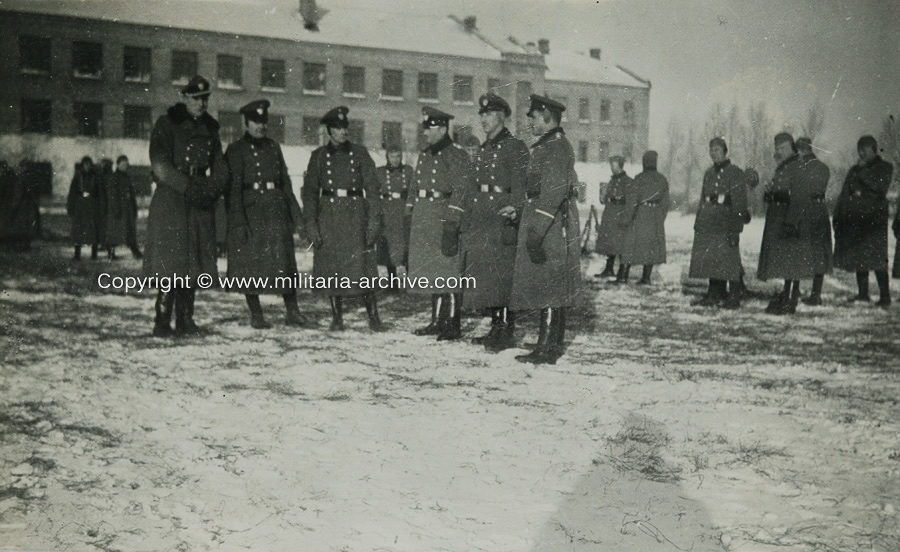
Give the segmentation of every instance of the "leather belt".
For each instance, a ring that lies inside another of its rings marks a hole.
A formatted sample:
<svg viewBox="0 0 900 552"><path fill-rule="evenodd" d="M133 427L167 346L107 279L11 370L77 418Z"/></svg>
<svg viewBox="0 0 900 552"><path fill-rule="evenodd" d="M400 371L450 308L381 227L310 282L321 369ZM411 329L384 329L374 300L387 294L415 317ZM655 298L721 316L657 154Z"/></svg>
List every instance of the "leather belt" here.
<svg viewBox="0 0 900 552"><path fill-rule="evenodd" d="M625 205L626 201L624 197L622 198L609 198L607 201L608 204L617 205Z"/></svg>
<svg viewBox="0 0 900 552"><path fill-rule="evenodd" d="M408 191L404 191L400 192L396 192L384 193L380 196L384 199L406 199L408 195Z"/></svg>
<svg viewBox="0 0 900 552"><path fill-rule="evenodd" d="M766 203L781 204L779 205L790 204L790 193L787 191L771 191L764 193L763 198Z"/></svg>
<svg viewBox="0 0 900 552"><path fill-rule="evenodd" d="M360 189L321 189L321 196L346 197L365 197L364 190Z"/></svg>
<svg viewBox="0 0 900 552"><path fill-rule="evenodd" d="M704 196L703 201L710 204L725 205L731 205L731 199L729 194L714 194L716 193Z"/></svg>
<svg viewBox="0 0 900 552"><path fill-rule="evenodd" d="M253 190L260 191L272 190L276 189L275 183L270 181L271 182L257 182L253 183L251 187Z"/></svg>
<svg viewBox="0 0 900 552"><path fill-rule="evenodd" d="M481 192L488 193L504 193L508 194L512 192L512 188L504 188L500 186L494 185L490 185L482 184L479 188Z"/></svg>
<svg viewBox="0 0 900 552"><path fill-rule="evenodd" d="M209 176L209 168L189 167L187 171L188 176L194 177L201 176Z"/></svg>
<svg viewBox="0 0 900 552"><path fill-rule="evenodd" d="M418 190L418 198L427 198L442 199L449 198L452 194L452 192L442 192L434 190Z"/></svg>

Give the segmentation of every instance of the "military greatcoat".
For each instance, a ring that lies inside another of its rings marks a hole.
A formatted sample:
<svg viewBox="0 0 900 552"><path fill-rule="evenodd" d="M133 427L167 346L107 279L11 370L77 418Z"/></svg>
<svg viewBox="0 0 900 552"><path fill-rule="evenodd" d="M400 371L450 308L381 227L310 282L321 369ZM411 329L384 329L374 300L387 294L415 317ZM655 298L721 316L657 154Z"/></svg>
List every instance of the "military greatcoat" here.
<svg viewBox="0 0 900 552"><path fill-rule="evenodd" d="M351 282L351 288L330 287L322 290L329 295L360 295L372 293L373 289L360 286L360 279L378 277L374 245L366 245L376 239L381 217L381 201L374 162L365 147L346 142L338 147L331 143L312 151L301 192L307 228L318 229L322 243L314 252L313 273L315 277L349 278Z"/></svg>
<svg viewBox="0 0 900 552"><path fill-rule="evenodd" d="M455 255L445 256L442 251L444 221L460 224L466 203L471 167L469 155L446 135L441 141L425 149L419 156L411 185L408 205L412 205L408 274L411 279L427 278L431 288L419 287L408 289L409 293L432 294L459 292L463 290L440 289L433 286L436 278L459 278L463 273L463 257L460 249Z"/></svg>
<svg viewBox="0 0 900 552"><path fill-rule="evenodd" d="M133 216L134 205L136 201L130 179L127 173L117 170L108 177L105 191L107 200L105 227L106 225L105 240L107 246L112 247L127 243L129 234L129 229Z"/></svg>
<svg viewBox="0 0 900 552"><path fill-rule="evenodd" d="M604 205L604 209L598 229L595 250L598 254L610 256L621 255L624 236L624 220L626 192L632 187L633 181L624 171L617 174L613 174L606 188L605 192L600 199Z"/></svg>
<svg viewBox="0 0 900 552"><path fill-rule="evenodd" d="M623 222L625 226L621 262L630 265L658 265L666 262L666 240L664 224L670 205L668 180L654 168L642 172L635 177L632 185L626 193L626 204L623 216Z"/></svg>
<svg viewBox="0 0 900 552"><path fill-rule="evenodd" d="M510 307L515 310L541 309L574 306L576 292L581 280L580 267L580 227L574 195L578 180L574 167L575 158L572 147L562 128L556 128L544 135L533 145L526 178L526 199L521 215ZM529 234L543 236L542 249L547 259L538 265L528 252L527 243Z"/></svg>
<svg viewBox="0 0 900 552"><path fill-rule="evenodd" d="M183 103L171 107L155 124L150 139L150 161L157 187L152 198L149 210L146 251L143 264L144 274L148 276L190 276L192 285L200 274L208 274L217 279L215 228L213 205L199 206L189 201L185 195L192 193L191 187L202 189L207 197L214 198L223 194L228 182L228 171L218 133L219 124L207 113L196 119L191 117Z"/></svg>
<svg viewBox="0 0 900 552"><path fill-rule="evenodd" d="M382 202L382 236L378 244L379 263L388 266L405 266L407 262L409 233L409 222L406 211L410 183L413 175L413 167L404 164L397 167L385 166L377 168L376 173L379 183Z"/></svg>
<svg viewBox="0 0 900 552"><path fill-rule="evenodd" d="M803 155L799 159L800 173L800 191L809 197L809 201L803 203L803 210L797 214L799 234L809 240L811 261L817 274L824 274L832 272L833 264L832 235L830 218L826 201L826 195L830 174L829 168L812 153Z"/></svg>
<svg viewBox="0 0 900 552"><path fill-rule="evenodd" d="M525 143L515 137L504 127L497 136L481 145L473 160L473 173L462 223L465 261L465 275L475 278L476 286L465 291L464 298L464 308L478 309L508 306L515 264L517 239L516 226L497 213L505 206L513 206L521 213L525 200L529 152Z"/></svg>
<svg viewBox="0 0 900 552"><path fill-rule="evenodd" d="M862 166L857 165L848 170L833 216L835 236L834 262L837 267L850 271L888 270L888 205L886 196L893 172L893 165L876 156L874 160Z"/></svg>
<svg viewBox="0 0 900 552"><path fill-rule="evenodd" d="M70 219L71 237L74 244L85 245L99 244L104 230L101 228L103 207L105 200L99 176L95 171L84 172L79 167L74 175L69 191L67 203L67 213Z"/></svg>
<svg viewBox="0 0 900 552"><path fill-rule="evenodd" d="M739 245L739 235L743 229L745 213L748 207L744 172L727 160L710 168L704 174L700 203L694 226L694 235L689 272L691 278L730 280L738 280L743 273Z"/></svg>
<svg viewBox="0 0 900 552"><path fill-rule="evenodd" d="M268 288L242 287L234 290L249 294L272 293L284 294L293 291L296 286L285 282L284 278L294 281L297 271L293 234L298 225L302 225L302 213L294 192L280 146L269 138L254 138L247 134L228 146L225 156L230 170L228 221L230 237L228 241L228 276L234 278L269 278ZM278 277L283 278L281 286L275 286Z"/></svg>

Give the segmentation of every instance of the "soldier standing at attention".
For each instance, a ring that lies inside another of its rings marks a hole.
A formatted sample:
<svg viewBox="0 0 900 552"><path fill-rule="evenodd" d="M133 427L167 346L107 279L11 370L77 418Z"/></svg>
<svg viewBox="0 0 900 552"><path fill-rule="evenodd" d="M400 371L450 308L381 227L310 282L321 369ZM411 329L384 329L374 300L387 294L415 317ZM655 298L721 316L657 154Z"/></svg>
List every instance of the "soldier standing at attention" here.
<svg viewBox="0 0 900 552"><path fill-rule="evenodd" d="M637 285L649 285L653 265L666 263L666 240L664 224L670 205L668 180L657 169L657 152L649 149L642 157L643 172L637 175L626 197L626 204L624 216L626 227L621 261L625 266L622 279L617 279L617 283L627 283L631 264L643 264L642 275Z"/></svg>
<svg viewBox="0 0 900 552"><path fill-rule="evenodd" d="M105 181L105 190L107 201L105 224L105 241L110 259L117 259L115 246L127 243L131 210L134 199L134 192L127 174L128 157L120 156L117 170L109 174ZM120 171L120 166L124 163L125 169Z"/></svg>
<svg viewBox="0 0 900 552"><path fill-rule="evenodd" d="M834 262L837 267L856 273L858 292L850 301L869 301L869 271L874 271L880 292L878 306L887 307L891 304L888 273L888 243L887 236L888 206L886 195L893 173L893 166L878 155L877 141L871 136L863 136L857 143L859 162L848 171L833 216L835 236Z"/></svg>
<svg viewBox="0 0 900 552"><path fill-rule="evenodd" d="M688 277L709 279L709 288L704 297L691 304L703 306L720 306L733 309L740 306L740 297L735 292L742 274L742 268L739 245L739 236L742 231L748 207L744 172L727 158L727 145L723 138L717 137L709 142L709 155L714 164L704 173L700 204L694 226L694 236ZM731 280L732 293L728 295L727 286Z"/></svg>
<svg viewBox="0 0 900 552"><path fill-rule="evenodd" d="M453 340L461 338L461 292L455 291L447 292L447 286L436 287L436 280L459 278L463 270L459 239L460 223L464 208L471 167L468 154L452 141L448 133L449 122L453 116L428 106L422 108L424 133L429 145L419 156L407 206L412 212L409 253L409 274L411 279L427 278L431 288L412 288L409 292L432 295L431 323L415 331L415 335L438 335L437 340Z"/></svg>
<svg viewBox="0 0 900 552"><path fill-rule="evenodd" d="M409 232L409 220L406 214L406 206L409 188L413 173L413 168L402 162L401 144L386 144L386 152L387 164L376 169L382 201L382 234L378 244L379 264L385 265L390 276L397 274L397 267L403 267L404 272L407 264Z"/></svg>
<svg viewBox="0 0 900 552"><path fill-rule="evenodd" d="M564 105L548 98L533 94L530 98L529 118L533 135L540 137L533 145L526 178L526 200L519 217L520 227L510 303L510 308L517 310L540 310L540 326L537 346L531 353L515 357L519 362L541 364L554 364L563 353L566 321L566 308L574 305L577 288L580 283L580 227L574 195L578 180L574 167L575 158L572 147L560 125Z"/></svg>
<svg viewBox="0 0 900 552"><path fill-rule="evenodd" d="M481 124L487 139L477 150L473 161L474 173L463 218L463 238L465 261L465 275L475 278L476 286L464 294L464 307L472 310L491 309L491 329L486 335L474 338L472 343L484 345L489 351L498 352L514 346L515 315L508 307L516 256L517 234L517 215L521 214L525 198L525 187L529 156L528 147L505 127L505 121L511 114L511 107L502 97L489 92L479 99Z"/></svg>
<svg viewBox="0 0 900 552"><path fill-rule="evenodd" d="M296 288L293 283L276 287L278 277L282 278L282 282L293 282L297 275L293 235L295 229L302 228L302 212L293 191L292 185L280 146L266 135L267 129L269 100L257 100L240 108L246 132L240 139L229 145L225 155L230 170L228 262L228 278L268 278L269 286L265 288L243 288L236 290L245 294L251 317L251 327L261 329L272 327L264 318L259 298L259 293L276 293L282 295L286 310L286 325L301 326L305 323L299 311Z"/></svg>
<svg viewBox="0 0 900 552"><path fill-rule="evenodd" d="M831 170L813 154L811 138L801 137L796 142L799 158L800 175L803 193L808 194L811 200L807 207L809 212L804 214L800 232L810 239L815 273L810 295L802 300L804 304L812 306L822 306L821 295L825 274L831 273L833 261L831 224L825 198Z"/></svg>
<svg viewBox="0 0 900 552"><path fill-rule="evenodd" d="M207 113L210 90L209 82L197 74L181 91L182 102L170 107L166 113L156 121L150 139L150 152L151 169L158 186L152 198L149 210L146 251L143 266L144 276L189 278L187 286L167 291L159 290L155 307L156 314L153 335L161 338L172 335L170 324L173 306L176 314L175 334L194 335L201 333L193 320L196 285L200 276L211 277L214 286L217 282L214 204L227 187L228 173L218 132L219 123Z"/></svg>
<svg viewBox="0 0 900 552"><path fill-rule="evenodd" d="M633 180L625 173L624 166L625 158L617 155L609 158L612 175L604 193L600 198L600 202L605 206L598 229L595 250L599 254L607 256L606 266L603 271L595 276L599 278L615 278L614 265L616 257L620 257L619 273L623 275L624 265L621 261L621 250L624 237L623 217L625 210L625 203L626 193L633 184Z"/></svg>
<svg viewBox="0 0 900 552"><path fill-rule="evenodd" d="M381 201L374 162L365 147L348 141L348 107L339 106L326 113L321 120L329 135L329 144L312 151L301 192L304 205L307 235L314 248L313 277L321 278L349 279L350 286L332 285L325 290L330 299L332 314L331 331L343 331L343 296L362 296L367 310L369 328L374 331L381 331L385 329L379 317L374 289L360 285L361 279L372 279L378 276L374 249L380 234Z"/></svg>
<svg viewBox="0 0 900 552"><path fill-rule="evenodd" d="M126 199L124 204L126 220L126 226L125 243L130 248L132 255L135 259L141 259L143 256L138 246L137 239L136 225L138 212L136 193L128 172L129 164L128 156L122 155L117 158L117 166L114 175L115 184Z"/></svg>
<svg viewBox="0 0 900 552"><path fill-rule="evenodd" d="M71 228L71 235L74 245L74 260L80 260L82 245L91 244L91 259L97 259L98 253L98 248L102 233L100 227L103 207L102 188L90 157L84 156L77 167L70 188L67 201L67 213L70 218Z"/></svg>

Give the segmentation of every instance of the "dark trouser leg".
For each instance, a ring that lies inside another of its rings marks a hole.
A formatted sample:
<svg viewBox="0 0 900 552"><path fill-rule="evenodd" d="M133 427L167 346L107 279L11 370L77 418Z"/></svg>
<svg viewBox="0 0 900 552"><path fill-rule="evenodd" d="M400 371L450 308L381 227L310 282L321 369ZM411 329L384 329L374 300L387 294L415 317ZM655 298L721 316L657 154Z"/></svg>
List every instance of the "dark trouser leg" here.
<svg viewBox="0 0 900 552"><path fill-rule="evenodd" d="M772 299L766 307L765 312L771 314L783 314L783 311L789 302L792 282L791 280L785 280L783 290Z"/></svg>
<svg viewBox="0 0 900 552"><path fill-rule="evenodd" d="M818 306L822 305L821 294L824 282L824 274L818 274L813 277L812 289L809 296L801 301L805 304L812 306Z"/></svg>
<svg viewBox="0 0 900 552"><path fill-rule="evenodd" d="M158 337L168 337L172 335L171 323L172 311L175 293L174 291L165 292L159 291L156 299L155 308L155 315L153 332L153 336Z"/></svg>
<svg viewBox="0 0 900 552"><path fill-rule="evenodd" d="M289 292L282 295L282 296L286 311L285 321L288 326L304 326L308 323L301 314L299 310L297 292Z"/></svg>
<svg viewBox="0 0 900 552"><path fill-rule="evenodd" d="M515 313L506 307L498 308L498 331L495 337L485 342L486 349L492 352L498 352L515 346L514 332L515 328Z"/></svg>
<svg viewBox="0 0 900 552"><path fill-rule="evenodd" d="M258 329L267 329L272 327L265 319L258 295L254 294L246 294L245 298L251 314L251 327Z"/></svg>
<svg viewBox="0 0 900 552"><path fill-rule="evenodd" d="M741 290L743 284L738 280L724 281L726 280L718 280L719 293L723 298L721 306L726 309L736 309L740 307L740 301L744 294ZM731 290L729 293L729 285Z"/></svg>
<svg viewBox="0 0 900 552"><path fill-rule="evenodd" d="M849 302L860 301L869 301L869 276L868 271L856 271L856 277L858 288L858 294L849 300Z"/></svg>
<svg viewBox="0 0 900 552"><path fill-rule="evenodd" d="M108 247L108 258L112 260L117 259L115 248L115 247L110 246L112 247Z"/></svg>
<svg viewBox="0 0 900 552"><path fill-rule="evenodd" d="M423 336L439 334L441 330L440 317L443 304L443 296L439 294L432 294L432 303L431 322L425 327L415 330L415 335Z"/></svg>
<svg viewBox="0 0 900 552"><path fill-rule="evenodd" d="M555 308L546 308L541 311L538 341L534 350L530 354L516 356L516 360L525 363L534 363L536 364L547 363L554 364L557 357L554 350L556 346L551 346L550 339L550 326L556 324L555 318L557 313Z"/></svg>
<svg viewBox="0 0 900 552"><path fill-rule="evenodd" d="M601 273L597 275L597 277L604 278L611 277L615 275L614 269L615 255L608 255L607 257L605 269Z"/></svg>
<svg viewBox="0 0 900 552"><path fill-rule="evenodd" d="M503 308L491 308L491 323L489 331L485 334L479 337L474 338L471 340L472 344L480 345L484 345L494 339L500 330L500 321L502 314Z"/></svg>
<svg viewBox="0 0 900 552"><path fill-rule="evenodd" d="M646 285L650 283L650 278L652 273L653 265L644 265L642 271L642 275L640 279L637 283L640 285Z"/></svg>
<svg viewBox="0 0 900 552"><path fill-rule="evenodd" d="M380 319L377 307L377 300L375 294L366 294L364 297L365 306L367 311L369 328L373 331L378 332L384 331L385 328Z"/></svg>
<svg viewBox="0 0 900 552"><path fill-rule="evenodd" d="M80 260L81 258L81 245L77 244L75 245L74 246L74 251L73 260Z"/></svg>
<svg viewBox="0 0 900 552"><path fill-rule="evenodd" d="M889 278L886 270L877 270L875 272L876 280L879 286L880 298L877 304L882 307L888 307L891 303L891 299L889 287Z"/></svg>
<svg viewBox="0 0 900 552"><path fill-rule="evenodd" d="M98 244L94 243L91 247L91 259L95 261L98 257Z"/></svg>
<svg viewBox="0 0 900 552"><path fill-rule="evenodd" d="M557 309L558 314L556 322L556 340L555 342L556 352L558 356L562 356L564 349L565 335L567 315L567 310L564 306Z"/></svg>
<svg viewBox="0 0 900 552"><path fill-rule="evenodd" d="M698 306L715 306L725 299L725 288L726 284L725 280L711 279L709 281L708 290L702 298L691 303L691 305Z"/></svg>
<svg viewBox="0 0 900 552"><path fill-rule="evenodd" d="M332 320L329 329L333 331L340 331L344 329L343 318L343 300L342 296L331 296L330 299L332 314Z"/></svg>
<svg viewBox="0 0 900 552"><path fill-rule="evenodd" d="M628 282L630 270L630 265L624 264L620 262L619 268L615 282L617 284L627 284Z"/></svg>
<svg viewBox="0 0 900 552"><path fill-rule="evenodd" d="M437 341L454 340L461 338L461 305L462 294L457 293L445 294L445 299L448 303L447 318L442 331L438 336Z"/></svg>
<svg viewBox="0 0 900 552"><path fill-rule="evenodd" d="M194 311L194 305L196 294L196 290L192 288L184 288L175 291L175 301L176 333L187 335L196 335L200 333L200 328L195 324L193 319Z"/></svg>

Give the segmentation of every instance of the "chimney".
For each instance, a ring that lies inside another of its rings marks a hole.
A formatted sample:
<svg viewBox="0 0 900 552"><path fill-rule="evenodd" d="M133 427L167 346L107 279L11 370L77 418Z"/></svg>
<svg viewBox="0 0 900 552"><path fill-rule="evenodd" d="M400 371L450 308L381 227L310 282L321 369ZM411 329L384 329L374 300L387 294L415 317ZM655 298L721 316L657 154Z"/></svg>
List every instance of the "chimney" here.
<svg viewBox="0 0 900 552"><path fill-rule="evenodd" d="M318 7L315 0L299 0L299 12L304 22L304 28L311 31L317 32L319 31L318 24L324 14Z"/></svg>
<svg viewBox="0 0 900 552"><path fill-rule="evenodd" d="M475 15L471 15L464 18L463 22L465 31L471 33L475 31L477 26L476 24L477 20Z"/></svg>
<svg viewBox="0 0 900 552"><path fill-rule="evenodd" d="M549 39L539 39L538 44L539 51L543 55L548 55L550 52L550 43Z"/></svg>
<svg viewBox="0 0 900 552"><path fill-rule="evenodd" d="M601 59L601 49L599 48L593 48L589 50L590 57L599 60Z"/></svg>

